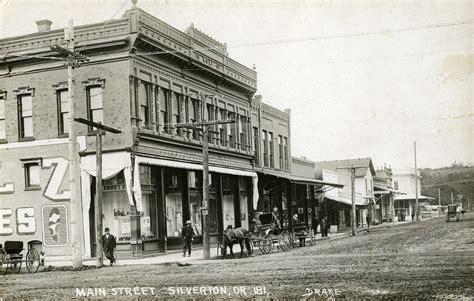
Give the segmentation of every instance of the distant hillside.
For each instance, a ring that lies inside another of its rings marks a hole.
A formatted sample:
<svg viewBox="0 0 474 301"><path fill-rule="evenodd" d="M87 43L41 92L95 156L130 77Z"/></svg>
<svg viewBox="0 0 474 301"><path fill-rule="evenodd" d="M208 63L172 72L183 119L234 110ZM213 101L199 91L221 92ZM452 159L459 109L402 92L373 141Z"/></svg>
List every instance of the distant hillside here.
<svg viewBox="0 0 474 301"><path fill-rule="evenodd" d="M451 193L453 193L455 202L462 200L463 204L463 208L467 208L468 199L469 197L471 208L473 208L474 196L474 166L461 166L453 164L454 166L435 169L428 168L424 169L419 169L422 177L421 182L423 196L424 195L436 198L432 201L433 205L438 203L438 189L441 189L441 204L444 205L451 204Z"/></svg>

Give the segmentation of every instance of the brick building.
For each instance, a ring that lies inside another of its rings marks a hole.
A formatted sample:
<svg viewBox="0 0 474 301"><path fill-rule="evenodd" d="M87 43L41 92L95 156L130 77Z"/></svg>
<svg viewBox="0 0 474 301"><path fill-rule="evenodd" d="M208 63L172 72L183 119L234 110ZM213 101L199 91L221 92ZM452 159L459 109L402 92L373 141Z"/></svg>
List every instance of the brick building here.
<svg viewBox="0 0 474 301"><path fill-rule="evenodd" d="M251 102L256 89L256 72L228 57L226 46L191 26L184 33L134 6L117 20L75 27L76 48L91 59L76 69L75 80L76 115L120 129L120 134L106 134L103 141L103 227L109 227L118 238L118 251L122 258L164 251L180 244L181 228L186 220L191 220L199 237L202 233L201 213L202 189L202 135L199 131L174 128L173 124L203 120L235 119L237 123L217 126L210 140L210 170L211 174L209 212L211 239L217 240L225 225L247 226L254 201L258 196L256 187L257 175L253 169ZM67 258L71 255L68 221L70 215L68 183L67 71L62 61L53 58L56 54L49 46L65 44L63 30L49 30L50 22L39 22L40 32L1 40L0 80L0 234L3 240L41 241L47 257ZM96 253L93 199L95 195L95 139L93 129L78 124L78 141L80 145L84 240L86 258Z"/></svg>
<svg viewBox="0 0 474 301"><path fill-rule="evenodd" d="M283 227L292 228L293 219L291 217L297 214L299 222L310 226L315 210L318 205L316 198L317 193L323 184L340 186L333 183L316 180L314 176L314 162L303 158L292 157L291 150L291 122L290 109L282 111L262 102L262 97L257 95L252 102L252 120L255 157L255 170L258 175L258 192L259 197L256 208L256 212L275 212L279 218Z"/></svg>

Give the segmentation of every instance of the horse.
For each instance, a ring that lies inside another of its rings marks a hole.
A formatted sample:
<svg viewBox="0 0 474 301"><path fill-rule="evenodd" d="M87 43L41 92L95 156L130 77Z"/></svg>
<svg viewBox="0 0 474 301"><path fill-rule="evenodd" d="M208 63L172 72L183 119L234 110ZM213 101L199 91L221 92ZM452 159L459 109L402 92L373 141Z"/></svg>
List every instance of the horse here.
<svg viewBox="0 0 474 301"><path fill-rule="evenodd" d="M245 247L247 251L247 255L250 256L252 252L251 249L249 236L249 231L242 227L237 227L239 228L232 229L232 227L228 227L224 232L222 244L219 245L222 257L223 260L227 253L227 247L229 247L232 258L235 258L233 251L233 243L240 243L241 250L240 257L244 256L243 255L243 243L245 243Z"/></svg>

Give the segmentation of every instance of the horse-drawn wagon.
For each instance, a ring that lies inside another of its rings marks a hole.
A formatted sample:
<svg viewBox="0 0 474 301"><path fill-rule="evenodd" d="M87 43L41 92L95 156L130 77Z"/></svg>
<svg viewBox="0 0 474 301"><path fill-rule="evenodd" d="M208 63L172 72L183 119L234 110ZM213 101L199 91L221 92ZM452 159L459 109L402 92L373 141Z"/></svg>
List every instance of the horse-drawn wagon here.
<svg viewBox="0 0 474 301"><path fill-rule="evenodd" d="M282 228L280 223L277 217L274 213L263 213L258 216L258 221L254 220L251 228L250 237L251 247L258 247L263 254L267 254L272 252L273 250L274 243L278 243L278 247L283 251L288 251L291 246L291 237L288 231Z"/></svg>
<svg viewBox="0 0 474 301"><path fill-rule="evenodd" d="M36 273L41 265L41 260L39 252L31 246L29 245L25 258L23 258L23 254L21 254L24 250L22 241L5 241L4 247L0 244L0 274L15 273L19 273L21 269L23 263L25 263L27 270L31 273Z"/></svg>
<svg viewBox="0 0 474 301"><path fill-rule="evenodd" d="M460 219L461 214L461 210L459 206L457 205L448 205L448 208L446 218L446 222L450 222L452 218L453 219L458 222Z"/></svg>

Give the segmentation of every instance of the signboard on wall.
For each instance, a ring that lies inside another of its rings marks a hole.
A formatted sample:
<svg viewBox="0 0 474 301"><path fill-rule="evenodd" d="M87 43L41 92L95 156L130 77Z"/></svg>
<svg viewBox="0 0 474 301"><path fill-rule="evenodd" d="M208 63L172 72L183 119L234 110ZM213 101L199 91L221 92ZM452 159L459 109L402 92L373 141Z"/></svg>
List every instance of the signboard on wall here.
<svg viewBox="0 0 474 301"><path fill-rule="evenodd" d="M64 205L46 205L42 207L42 215L43 237L43 244L46 246L68 246L68 226L67 207Z"/></svg>

